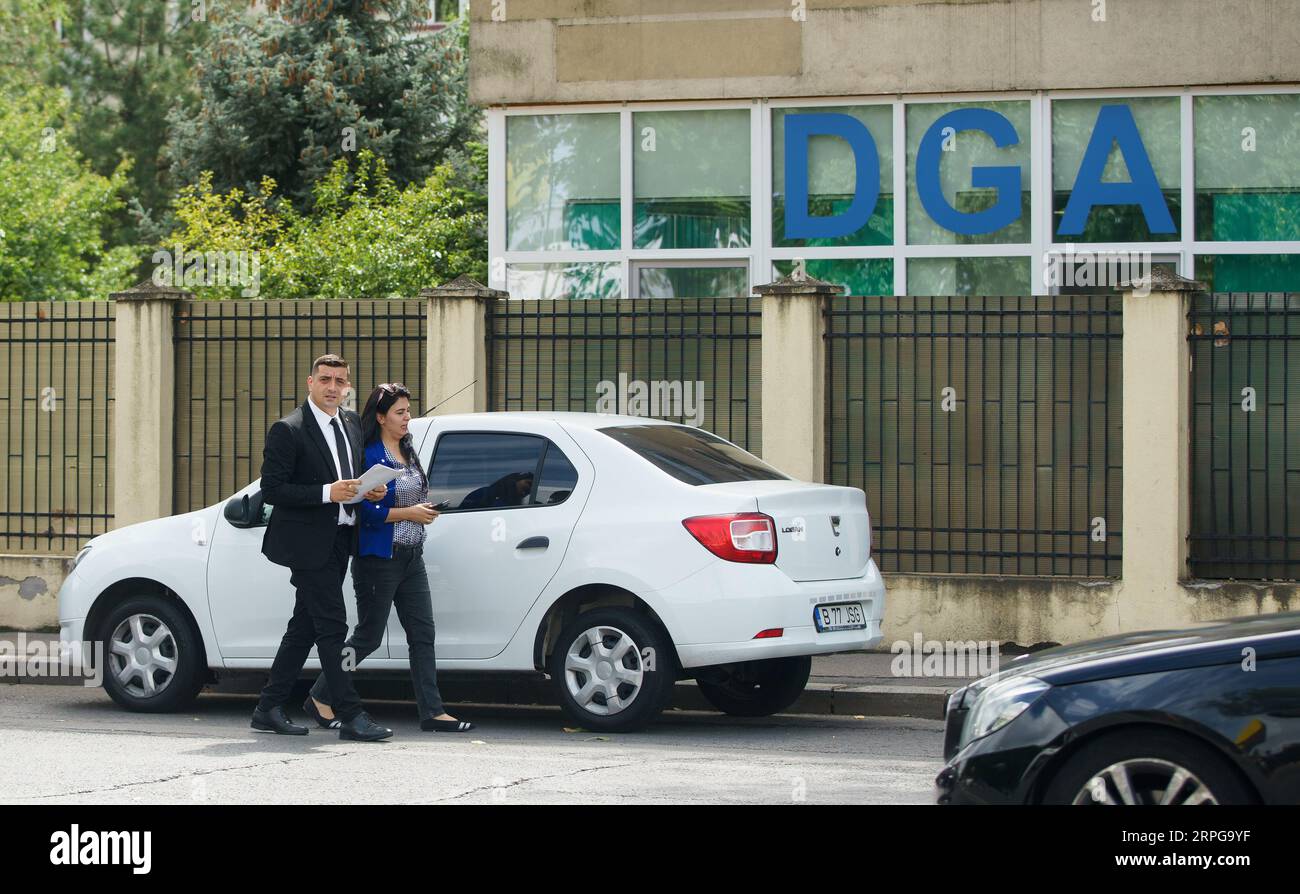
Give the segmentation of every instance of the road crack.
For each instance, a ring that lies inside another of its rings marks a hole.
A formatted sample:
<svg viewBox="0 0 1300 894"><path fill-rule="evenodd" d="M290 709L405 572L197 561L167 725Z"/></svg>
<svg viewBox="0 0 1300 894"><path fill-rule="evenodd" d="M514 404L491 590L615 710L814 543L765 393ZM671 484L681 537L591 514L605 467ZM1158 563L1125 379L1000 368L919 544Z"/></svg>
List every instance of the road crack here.
<svg viewBox="0 0 1300 894"><path fill-rule="evenodd" d="M475 787L451 796L418 802L427 804L448 802L458 800L482 792L504 790L528 783L553 779L570 778L587 773L605 770L636 766L637 762L624 763L581 768L575 770L532 777L525 777L501 785L491 784Z"/></svg>
<svg viewBox="0 0 1300 894"><path fill-rule="evenodd" d="M101 788L43 795L21 800L36 801L85 795L107 794L141 786L160 784L185 779L190 779L228 772L253 769L260 769L277 764L286 765L307 760L335 758L345 756L346 752L321 753L285 758L280 760L259 762L247 765L215 768L204 770L195 770L152 779L121 783L117 785Z"/></svg>

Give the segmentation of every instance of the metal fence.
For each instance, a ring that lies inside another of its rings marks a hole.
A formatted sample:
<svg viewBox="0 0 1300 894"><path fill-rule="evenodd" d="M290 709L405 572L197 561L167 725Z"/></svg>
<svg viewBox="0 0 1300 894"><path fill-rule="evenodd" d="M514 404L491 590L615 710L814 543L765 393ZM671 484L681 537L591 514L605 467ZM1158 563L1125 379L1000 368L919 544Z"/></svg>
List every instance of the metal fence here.
<svg viewBox="0 0 1300 894"><path fill-rule="evenodd" d="M323 300L295 301L184 301L177 304L175 318L176 384L174 509L182 513L219 501L259 476L265 436L271 424L304 402L311 361L323 353L338 353L349 362L353 393L346 405L356 410L378 383L400 381L411 388L418 413L423 411L426 343L425 300Z"/></svg>
<svg viewBox="0 0 1300 894"><path fill-rule="evenodd" d="M493 410L628 411L630 401L646 400L646 405L632 404L637 414L697 424L754 452L761 452L761 298L721 298L717 299L517 300L492 302L489 312L488 403Z"/></svg>
<svg viewBox="0 0 1300 894"><path fill-rule="evenodd" d="M6 379L0 394L4 424L5 472L0 489L0 506L4 510L0 533L4 551L75 553L86 540L112 527L114 304L105 301L0 303L0 364Z"/></svg>
<svg viewBox="0 0 1300 894"><path fill-rule="evenodd" d="M1188 565L1193 576L1205 578L1300 579L1300 436L1300 366L1290 364L1292 349L1300 361L1300 294L1265 293L1194 295L1189 312L1189 339L1192 356L1191 399L1191 517Z"/></svg>
<svg viewBox="0 0 1300 894"><path fill-rule="evenodd" d="M827 481L864 488L873 517L875 555L884 571L1079 576L1119 576L1121 547L1121 297L1091 296L837 298L827 305Z"/></svg>

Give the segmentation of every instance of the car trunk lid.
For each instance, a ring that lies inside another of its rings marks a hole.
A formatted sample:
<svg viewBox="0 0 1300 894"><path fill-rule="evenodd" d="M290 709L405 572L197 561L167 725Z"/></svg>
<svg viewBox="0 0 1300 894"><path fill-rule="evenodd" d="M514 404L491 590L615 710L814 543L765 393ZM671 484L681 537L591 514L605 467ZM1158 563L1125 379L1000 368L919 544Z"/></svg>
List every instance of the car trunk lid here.
<svg viewBox="0 0 1300 894"><path fill-rule="evenodd" d="M763 480L704 485L699 490L753 500L755 509L774 518L777 531L777 556L775 564L792 579L798 581L818 581L860 577L865 572L870 554L870 523L863 491L855 488L780 480Z"/></svg>

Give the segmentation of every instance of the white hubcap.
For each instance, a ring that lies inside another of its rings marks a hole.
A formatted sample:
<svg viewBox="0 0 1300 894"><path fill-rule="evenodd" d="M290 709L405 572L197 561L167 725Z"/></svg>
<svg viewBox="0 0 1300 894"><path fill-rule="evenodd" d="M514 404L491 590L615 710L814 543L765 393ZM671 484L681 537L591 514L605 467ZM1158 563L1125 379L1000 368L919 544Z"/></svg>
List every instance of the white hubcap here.
<svg viewBox="0 0 1300 894"><path fill-rule="evenodd" d="M602 625L590 628L575 638L568 650L565 661L565 682L570 694L582 709L596 715L607 716L621 712L633 703L641 690L644 672L639 648L627 634L616 628Z"/></svg>
<svg viewBox="0 0 1300 894"><path fill-rule="evenodd" d="M178 654L174 635L158 617L146 614L134 614L123 620L114 631L109 643L110 670L127 693L140 698L154 698L166 689L175 674Z"/></svg>

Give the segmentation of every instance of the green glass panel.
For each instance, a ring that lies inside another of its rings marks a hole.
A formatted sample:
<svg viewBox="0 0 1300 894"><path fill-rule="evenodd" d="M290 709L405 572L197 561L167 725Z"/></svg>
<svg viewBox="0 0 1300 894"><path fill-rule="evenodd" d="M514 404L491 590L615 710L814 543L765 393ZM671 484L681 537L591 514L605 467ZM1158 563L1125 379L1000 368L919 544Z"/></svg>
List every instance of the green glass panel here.
<svg viewBox="0 0 1300 894"><path fill-rule="evenodd" d="M639 294L641 298L691 298L746 297L747 291L747 267L688 267L667 266L663 267L640 267L637 271Z"/></svg>
<svg viewBox="0 0 1300 894"><path fill-rule="evenodd" d="M1300 254L1292 255L1273 254L1269 255L1201 255L1196 257L1196 279L1206 283L1210 292L1300 292Z"/></svg>
<svg viewBox="0 0 1300 894"><path fill-rule="evenodd" d="M593 299L618 298L622 296L621 265L617 263L541 263L535 264L511 264L507 270L507 287L512 299Z"/></svg>
<svg viewBox="0 0 1300 894"><path fill-rule="evenodd" d="M635 113L633 117L634 164L633 244L640 249L747 247L751 241L750 140L750 111L746 109Z"/></svg>
<svg viewBox="0 0 1300 894"><path fill-rule="evenodd" d="M685 200L637 201L634 207L634 234L636 247L661 249L694 248L747 247L750 241L750 201L708 200Z"/></svg>
<svg viewBox="0 0 1300 894"><path fill-rule="evenodd" d="M620 248L618 114L580 114L507 117L506 183L507 248L514 251L585 250L607 250Z"/></svg>
<svg viewBox="0 0 1300 894"><path fill-rule="evenodd" d="M1267 241L1300 239L1300 94L1201 96L1194 99L1196 195L1196 232L1199 239L1211 241Z"/></svg>
<svg viewBox="0 0 1300 894"><path fill-rule="evenodd" d="M1030 258L1024 257L996 258L978 257L974 258L911 258L907 263L908 294L918 296L1011 296L1030 295L1032 291Z"/></svg>
<svg viewBox="0 0 1300 894"><path fill-rule="evenodd" d="M590 249L618 249L620 245L620 207L617 201L582 200L567 203L564 210L564 229L569 244Z"/></svg>

